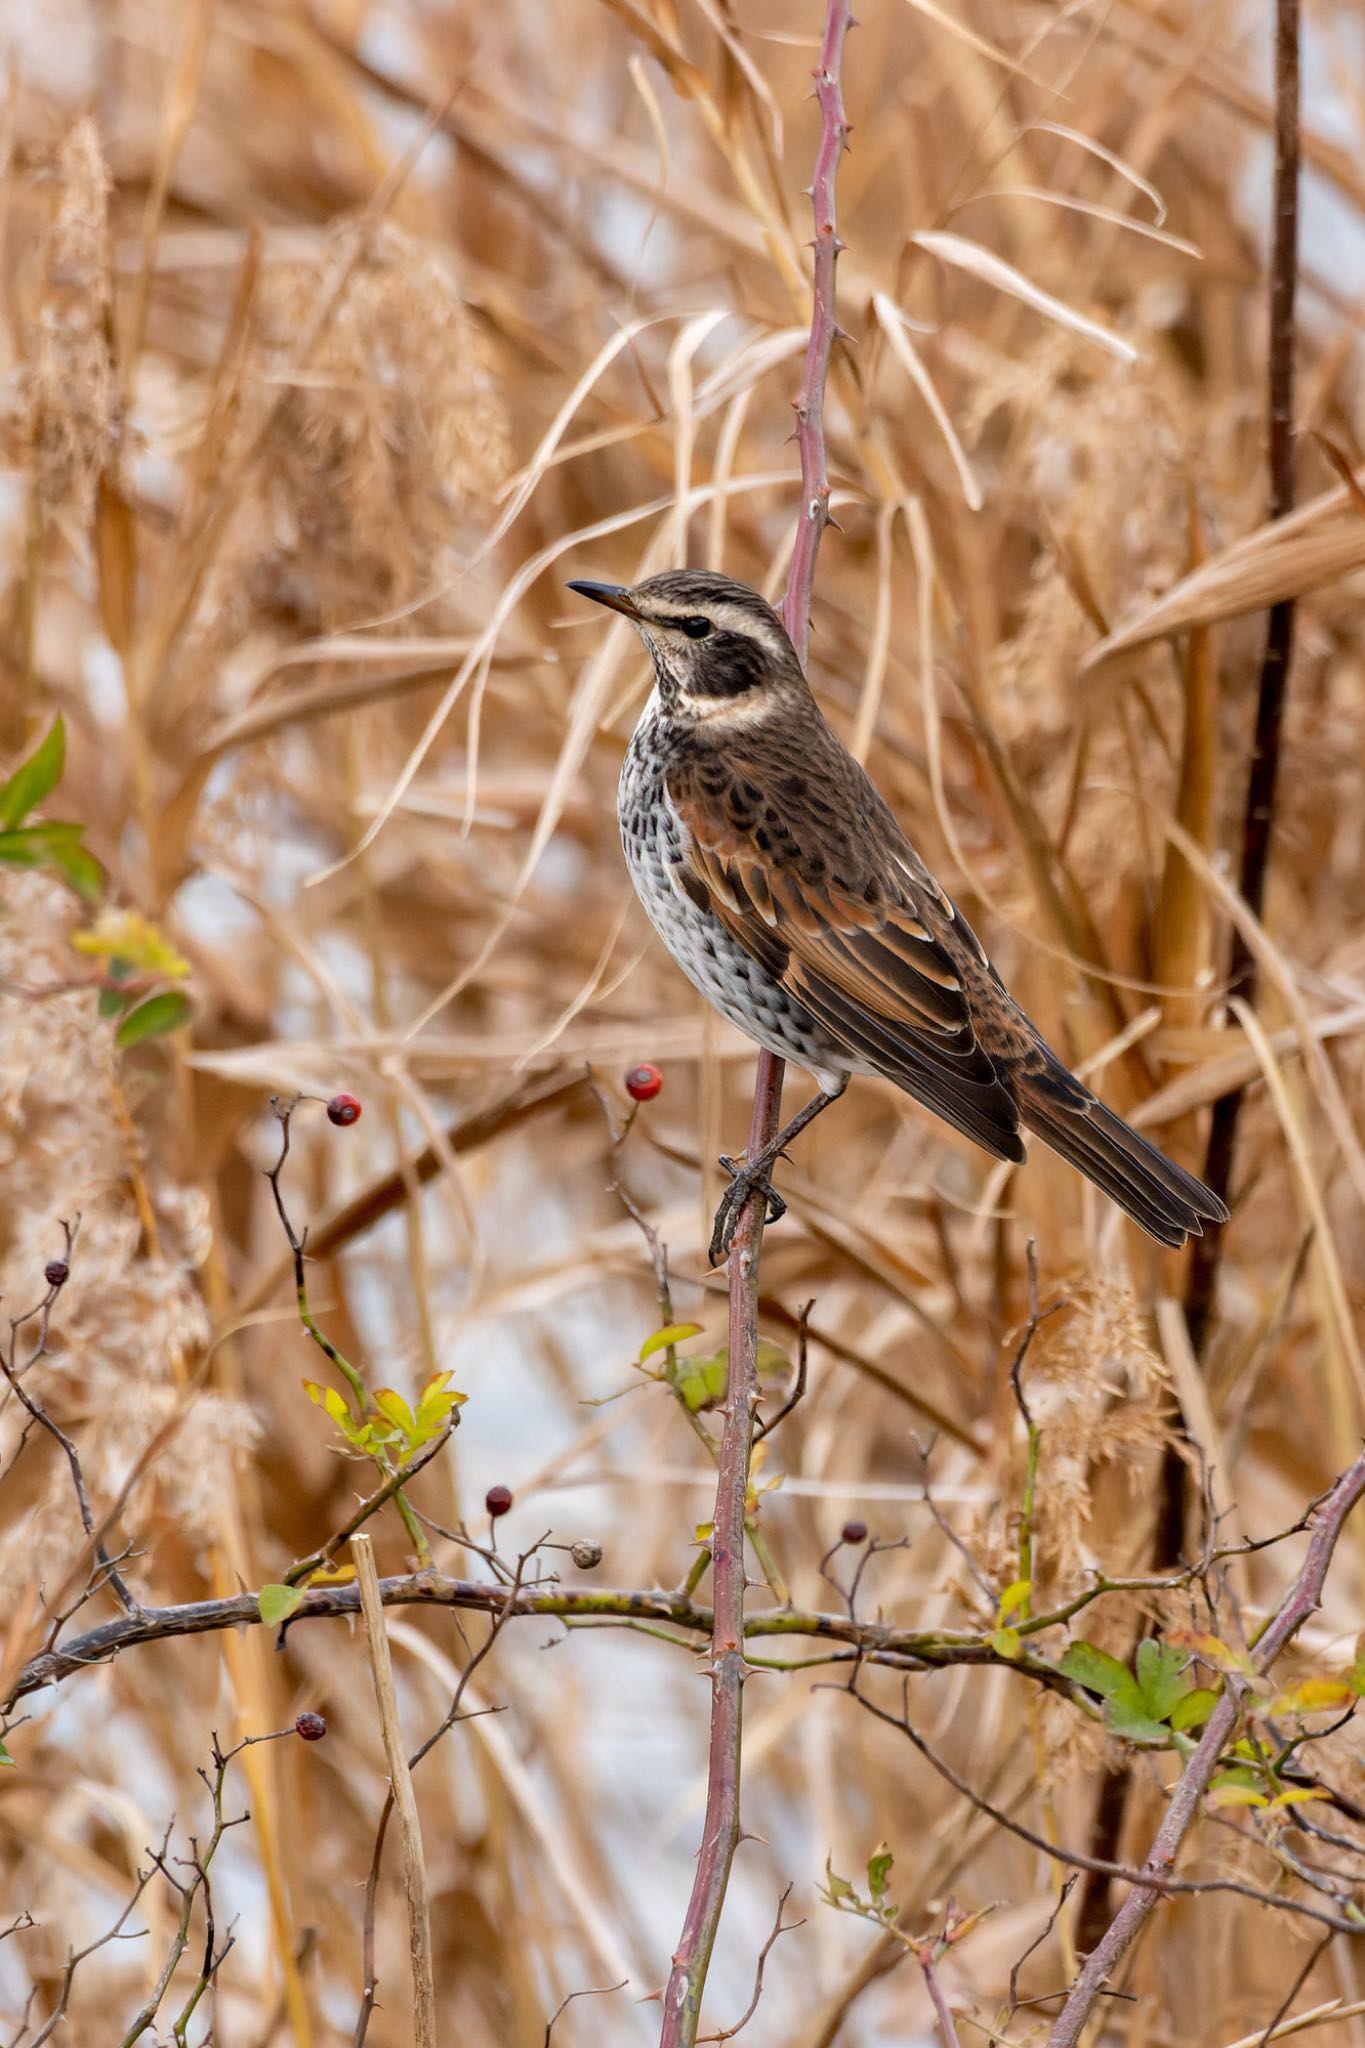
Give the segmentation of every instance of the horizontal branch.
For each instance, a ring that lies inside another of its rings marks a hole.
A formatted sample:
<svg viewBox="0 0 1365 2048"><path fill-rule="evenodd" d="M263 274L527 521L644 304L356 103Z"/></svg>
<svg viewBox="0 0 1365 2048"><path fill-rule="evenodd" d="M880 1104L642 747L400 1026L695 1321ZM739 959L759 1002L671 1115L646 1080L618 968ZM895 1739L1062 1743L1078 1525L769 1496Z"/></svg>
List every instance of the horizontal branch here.
<svg viewBox="0 0 1365 2048"><path fill-rule="evenodd" d="M714 1625L713 1610L680 1594L658 1591L557 1586L523 1587L510 1602L506 1586L455 1579L427 1571L380 1580L383 1604L442 1606L487 1613L664 1624L709 1637ZM999 1665L1072 1692L1074 1686L1042 1659L1001 1657L982 1637L950 1632L911 1632L838 1614L782 1608L750 1613L744 1623L745 1639L780 1636L801 1637L846 1645L867 1658L907 1660L926 1668L954 1664ZM260 1620L257 1595L247 1594L140 1611L103 1624L31 1659L23 1668L4 1709L29 1694L143 1644L257 1624ZM353 1582L312 1587L285 1626L291 1630L303 1621L360 1613L358 1590Z"/></svg>

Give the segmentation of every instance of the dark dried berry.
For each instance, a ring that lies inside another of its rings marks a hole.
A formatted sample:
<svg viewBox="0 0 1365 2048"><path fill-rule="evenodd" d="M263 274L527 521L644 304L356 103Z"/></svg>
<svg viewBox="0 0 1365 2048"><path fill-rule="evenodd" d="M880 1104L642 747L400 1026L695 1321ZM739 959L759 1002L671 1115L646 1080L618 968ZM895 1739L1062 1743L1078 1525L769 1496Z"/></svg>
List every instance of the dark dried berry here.
<svg viewBox="0 0 1365 2048"><path fill-rule="evenodd" d="M868 1538L868 1526L863 1520L849 1519L841 1528L841 1540L844 1544L855 1546L863 1544Z"/></svg>
<svg viewBox="0 0 1365 2048"><path fill-rule="evenodd" d="M511 1491L506 1485L496 1484L488 1489L485 1498L485 1507L490 1517L496 1519L506 1514L513 1505L513 1496Z"/></svg>
<svg viewBox="0 0 1365 2048"><path fill-rule="evenodd" d="M327 1105L327 1115L334 1125L342 1127L353 1125L362 1115L362 1104L353 1094L342 1092L331 1098Z"/></svg>
<svg viewBox="0 0 1365 2048"><path fill-rule="evenodd" d="M626 1073L624 1083L627 1094L636 1102L650 1101L659 1094L663 1085L663 1075L658 1067L649 1063L643 1063L630 1068Z"/></svg>
<svg viewBox="0 0 1365 2048"><path fill-rule="evenodd" d="M50 1287L58 1288L65 1284L69 1277L69 1266L65 1260L55 1259L46 1264L44 1271L45 1280Z"/></svg>
<svg viewBox="0 0 1365 2048"><path fill-rule="evenodd" d="M575 1567L584 1571L591 1571L601 1563L603 1553L601 1545L595 1541L581 1540L572 1545L570 1554Z"/></svg>
<svg viewBox="0 0 1365 2048"><path fill-rule="evenodd" d="M321 1714L312 1711L302 1713L295 1719L295 1731L301 1739L310 1742L320 1741L327 1735L327 1723Z"/></svg>

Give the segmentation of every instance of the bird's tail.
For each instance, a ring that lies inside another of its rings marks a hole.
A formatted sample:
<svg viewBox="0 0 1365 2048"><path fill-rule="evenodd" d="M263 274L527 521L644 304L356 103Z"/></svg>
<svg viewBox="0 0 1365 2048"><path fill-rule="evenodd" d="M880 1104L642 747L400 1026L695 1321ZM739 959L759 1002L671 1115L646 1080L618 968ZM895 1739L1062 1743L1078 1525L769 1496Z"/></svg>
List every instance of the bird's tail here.
<svg viewBox="0 0 1365 2048"><path fill-rule="evenodd" d="M1201 1181L1171 1160L1109 1109L1055 1061L1044 1074L1017 1077L1020 1114L1028 1129L1100 1188L1158 1242L1178 1249L1190 1235L1203 1235L1203 1222L1225 1223L1229 1214L1224 1204Z"/></svg>

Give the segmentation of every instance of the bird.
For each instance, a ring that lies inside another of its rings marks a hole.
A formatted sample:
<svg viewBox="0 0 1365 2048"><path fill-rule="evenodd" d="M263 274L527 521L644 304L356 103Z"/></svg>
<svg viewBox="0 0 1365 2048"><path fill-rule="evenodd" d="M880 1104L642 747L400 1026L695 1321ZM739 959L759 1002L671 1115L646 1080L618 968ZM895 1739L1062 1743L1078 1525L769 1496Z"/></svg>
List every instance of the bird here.
<svg viewBox="0 0 1365 2048"><path fill-rule="evenodd" d="M1021 1162L1024 1129L1077 1168L1159 1243L1176 1249L1229 1215L1221 1199L1112 1112L1067 1068L1009 993L968 921L930 872L873 783L824 718L781 618L757 590L720 573L682 569L652 575L632 586L576 580L568 587L630 620L651 657L656 682L623 759L617 813L626 864L650 923L688 979L751 1040L812 1073L820 1090L756 1157L721 1161L732 1177L716 1217L709 1257L720 1264L749 1195L761 1190L775 1220L784 1210L768 1174L785 1147L859 1075L887 1078L997 1159Z"/></svg>

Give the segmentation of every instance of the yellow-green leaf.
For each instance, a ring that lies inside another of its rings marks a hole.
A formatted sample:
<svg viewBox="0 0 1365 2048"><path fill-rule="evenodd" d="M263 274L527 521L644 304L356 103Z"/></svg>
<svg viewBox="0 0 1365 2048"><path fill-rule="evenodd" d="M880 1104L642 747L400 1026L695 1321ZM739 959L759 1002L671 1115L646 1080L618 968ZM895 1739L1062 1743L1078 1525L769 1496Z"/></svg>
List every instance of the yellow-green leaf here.
<svg viewBox="0 0 1365 2048"><path fill-rule="evenodd" d="M1280 1714L1304 1714L1339 1710L1352 1706L1357 1696L1354 1687L1345 1680L1326 1676L1311 1676L1290 1686L1275 1700L1271 1711Z"/></svg>
<svg viewBox="0 0 1365 2048"><path fill-rule="evenodd" d="M1197 1688L1183 1695L1169 1715L1169 1724L1173 1731L1184 1732L1204 1725L1217 1703L1219 1695L1209 1688Z"/></svg>
<svg viewBox="0 0 1365 2048"><path fill-rule="evenodd" d="M643 1364L657 1352L683 1342L700 1333L702 1326L692 1323L676 1323L661 1327L645 1339L638 1355L638 1363Z"/></svg>
<svg viewBox="0 0 1365 2048"><path fill-rule="evenodd" d="M373 1395L374 1406L389 1422L405 1433L411 1433L414 1427L414 1416L406 1400L392 1388L378 1388Z"/></svg>
<svg viewBox="0 0 1365 2048"><path fill-rule="evenodd" d="M190 965L152 922L136 911L110 909L103 912L92 927L71 937L73 949L86 955L124 963L124 972L130 968L174 979L183 978L190 973Z"/></svg>
<svg viewBox="0 0 1365 2048"><path fill-rule="evenodd" d="M1008 1627L994 1629L988 1636L986 1640L999 1656L1011 1661L1019 1659L1022 1647L1020 1635L1016 1629Z"/></svg>
<svg viewBox="0 0 1365 2048"><path fill-rule="evenodd" d="M260 1590L258 1601L261 1621L269 1626L284 1622L297 1611L304 1599L304 1591L301 1587L282 1584L266 1584Z"/></svg>
<svg viewBox="0 0 1365 2048"><path fill-rule="evenodd" d="M1217 1808L1241 1807L1246 1808L1264 1808L1270 1803L1265 1795L1247 1786L1231 1784L1220 1786L1209 1794L1209 1803Z"/></svg>
<svg viewBox="0 0 1365 2048"><path fill-rule="evenodd" d="M1018 1579L1005 1589L1000 1598L997 1621L1003 1627L1019 1609L1026 1607L1031 1595L1032 1583L1030 1579Z"/></svg>

